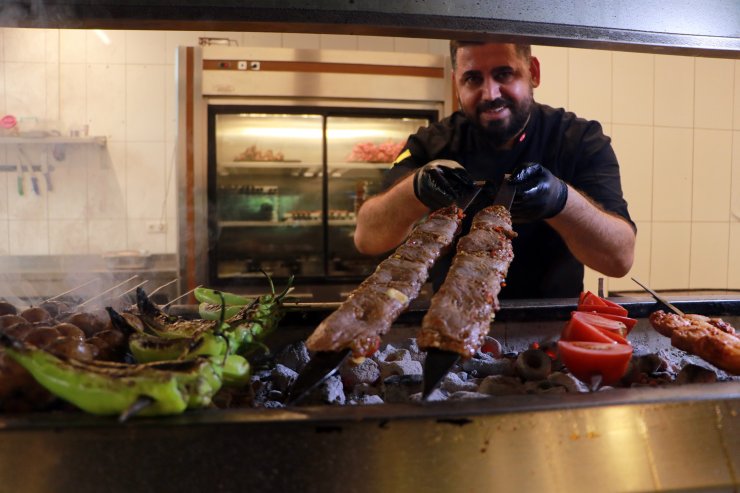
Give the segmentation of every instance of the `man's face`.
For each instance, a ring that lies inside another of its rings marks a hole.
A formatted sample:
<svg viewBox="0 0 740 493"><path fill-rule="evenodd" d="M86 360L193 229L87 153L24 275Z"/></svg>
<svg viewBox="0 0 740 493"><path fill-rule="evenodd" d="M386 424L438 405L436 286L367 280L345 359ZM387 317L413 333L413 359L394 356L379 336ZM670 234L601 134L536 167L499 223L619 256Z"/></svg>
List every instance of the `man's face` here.
<svg viewBox="0 0 740 493"><path fill-rule="evenodd" d="M539 61L532 56L529 62L518 54L514 45L508 44L483 44L462 46L457 51L457 65L453 74L462 111L492 139L495 146L500 147L511 143L512 139L523 129L528 119L533 102L533 88L539 86Z"/></svg>

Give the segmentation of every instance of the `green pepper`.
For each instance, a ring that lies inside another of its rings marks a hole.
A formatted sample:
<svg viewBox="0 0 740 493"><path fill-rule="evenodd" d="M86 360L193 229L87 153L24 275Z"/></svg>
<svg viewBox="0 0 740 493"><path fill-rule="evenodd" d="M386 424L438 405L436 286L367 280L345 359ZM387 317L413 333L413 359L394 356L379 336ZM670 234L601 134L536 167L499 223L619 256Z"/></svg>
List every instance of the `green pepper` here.
<svg viewBox="0 0 740 493"><path fill-rule="evenodd" d="M220 389L223 376L223 368L217 358L200 357L193 360L135 365L100 361L85 362L71 359L62 359L36 347L0 333L0 344L5 346L5 353L30 372L36 381L52 393L89 413L101 415L119 415L126 412L143 397L151 400L151 404L141 410L141 415L168 415L181 413L188 408L203 407L209 405L214 394Z"/></svg>
<svg viewBox="0 0 740 493"><path fill-rule="evenodd" d="M196 338L167 338L137 333L129 335L129 349L137 362L141 363L181 359L193 359L198 356L209 356L222 357L226 354L228 347L226 339L211 332L206 332Z"/></svg>
<svg viewBox="0 0 740 493"><path fill-rule="evenodd" d="M250 365L247 359L242 356L235 354L229 354L225 359L223 371L223 380L225 386L236 386L241 387L249 383L251 374Z"/></svg>
<svg viewBox="0 0 740 493"><path fill-rule="evenodd" d="M220 305L223 303L229 306L243 306L250 303L254 300L240 295L202 287L199 287L194 290L193 294L198 301L202 303L207 303L213 305Z"/></svg>
<svg viewBox="0 0 740 493"><path fill-rule="evenodd" d="M218 304L218 305L202 302L199 306L199 314L201 318L206 320L217 321L222 319L222 305ZM226 305L225 308L223 318L228 319L237 315L242 308L242 305Z"/></svg>

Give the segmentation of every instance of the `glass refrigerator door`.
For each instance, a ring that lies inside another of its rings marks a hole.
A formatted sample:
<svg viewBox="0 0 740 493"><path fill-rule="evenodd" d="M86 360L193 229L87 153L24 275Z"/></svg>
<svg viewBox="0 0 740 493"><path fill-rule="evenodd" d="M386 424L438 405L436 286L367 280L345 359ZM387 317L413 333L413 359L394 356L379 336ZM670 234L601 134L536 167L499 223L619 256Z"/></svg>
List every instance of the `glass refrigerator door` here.
<svg viewBox="0 0 740 493"><path fill-rule="evenodd" d="M405 144L408 136L429 123L427 118L405 118L329 116L327 120L328 204L328 233L327 240L329 276L366 276L373 272L380 259L360 254L354 247L353 238L355 227L355 216L359 207L366 198L380 191L384 171L389 168Z"/></svg>
<svg viewBox="0 0 740 493"><path fill-rule="evenodd" d="M222 113L213 116L216 167L215 190L216 222L212 274L220 280L262 277L261 269L275 277L324 275L324 243L322 211L323 170L323 115L309 114Z"/></svg>

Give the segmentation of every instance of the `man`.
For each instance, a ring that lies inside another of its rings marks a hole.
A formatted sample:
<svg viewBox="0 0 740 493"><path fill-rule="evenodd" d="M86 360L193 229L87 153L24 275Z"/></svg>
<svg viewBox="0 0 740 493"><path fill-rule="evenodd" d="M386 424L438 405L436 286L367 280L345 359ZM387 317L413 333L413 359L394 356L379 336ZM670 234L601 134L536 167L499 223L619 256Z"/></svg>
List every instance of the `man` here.
<svg viewBox="0 0 740 493"><path fill-rule="evenodd" d="M461 111L412 135L385 178L386 191L366 201L358 212L355 244L360 252L375 255L388 251L402 242L416 223L431 211L450 204L470 189L474 180L486 180L487 185L466 213L463 234L468 230L473 214L490 203L505 174L510 174L518 190L511 211L517 237L513 242L515 258L510 267L501 298L575 297L582 291L584 264L608 276L622 277L630 270L634 258L635 228L622 195L618 163L608 137L604 136L599 123L578 118L572 113L535 103L532 90L540 85L540 66L527 45L452 41L451 46L453 76ZM451 260L451 255L439 262L431 276L436 286L440 284Z"/></svg>

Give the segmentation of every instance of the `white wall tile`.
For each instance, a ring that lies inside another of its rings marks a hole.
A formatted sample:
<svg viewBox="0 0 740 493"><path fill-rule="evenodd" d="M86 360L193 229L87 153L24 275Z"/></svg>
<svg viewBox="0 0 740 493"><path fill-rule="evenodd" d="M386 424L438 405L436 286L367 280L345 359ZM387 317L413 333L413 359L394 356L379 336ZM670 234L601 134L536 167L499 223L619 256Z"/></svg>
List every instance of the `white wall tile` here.
<svg viewBox="0 0 740 493"><path fill-rule="evenodd" d="M740 130L740 60L735 60L734 65L734 80L733 111L733 128L739 130Z"/></svg>
<svg viewBox="0 0 740 493"><path fill-rule="evenodd" d="M394 51L405 53L428 53L428 39L416 38L395 37L393 38L394 44Z"/></svg>
<svg viewBox="0 0 740 493"><path fill-rule="evenodd" d="M60 33L60 63L73 63L77 64L86 63L87 59L86 53L87 45L87 30L63 29L59 31Z"/></svg>
<svg viewBox="0 0 740 493"><path fill-rule="evenodd" d="M320 49L354 50L357 50L357 45L358 45L356 36L350 35L336 35L320 34L319 37Z"/></svg>
<svg viewBox="0 0 740 493"><path fill-rule="evenodd" d="M126 212L126 143L108 142L106 148L95 152L90 151L91 155L87 163L88 177L88 182L93 185L88 188L88 218L93 219L124 219ZM125 232L125 222L121 226Z"/></svg>
<svg viewBox="0 0 740 493"><path fill-rule="evenodd" d="M33 62L42 63L46 61L46 39L47 31L43 29L15 28L4 30L4 40L5 62Z"/></svg>
<svg viewBox="0 0 740 493"><path fill-rule="evenodd" d="M46 64L45 85L46 96L45 107L45 112L43 116L45 122L44 129L48 131L61 131L60 114L60 67L59 63L54 63L50 64Z"/></svg>
<svg viewBox="0 0 740 493"><path fill-rule="evenodd" d="M46 68L44 63L25 63L5 62L6 111L18 118L19 131L38 130L38 126L46 116ZM28 118L35 118L36 122L31 122ZM25 123L25 127L20 125Z"/></svg>
<svg viewBox="0 0 740 493"><path fill-rule="evenodd" d="M165 82L166 78L165 73L169 68L165 65L126 65L126 140L131 141L163 141L165 137Z"/></svg>
<svg viewBox="0 0 740 493"><path fill-rule="evenodd" d="M45 62L57 64L60 59L60 35L58 29L45 29Z"/></svg>
<svg viewBox="0 0 740 493"><path fill-rule="evenodd" d="M635 277L643 283L650 279L651 268L652 234L652 223L645 221L636 222L637 231L634 262L630 272L625 276L621 278L609 278L609 287L610 291L634 291L639 288L631 278Z"/></svg>
<svg viewBox="0 0 740 493"><path fill-rule="evenodd" d="M16 173L11 171L12 172L6 172L0 173L0 220L8 220L8 209L9 195L17 193L16 184ZM9 163L7 157L7 151L4 146L0 146L0 161L4 163Z"/></svg>
<svg viewBox="0 0 740 493"><path fill-rule="evenodd" d="M102 135L111 140L124 141L126 136L126 87L125 66L121 64L88 64L87 69L87 109L89 129L92 135Z"/></svg>
<svg viewBox="0 0 740 493"><path fill-rule="evenodd" d="M0 62L0 114L5 115L9 113L6 109L7 105L7 95L5 83L5 74L6 70L4 62Z"/></svg>
<svg viewBox="0 0 740 493"><path fill-rule="evenodd" d="M653 121L654 95L654 55L648 54L613 52L613 122L643 125L652 125Z"/></svg>
<svg viewBox="0 0 740 493"><path fill-rule="evenodd" d="M9 224L7 219L0 219L0 255L7 255L10 253L9 248Z"/></svg>
<svg viewBox="0 0 740 493"><path fill-rule="evenodd" d="M101 35L96 34L95 30L87 30L86 47L87 62L95 64L125 64L126 31L110 30L100 30ZM109 42L108 45L101 37L107 38Z"/></svg>
<svg viewBox="0 0 740 493"><path fill-rule="evenodd" d="M730 213L731 170L732 152L732 135L731 131L696 129L694 133L694 146L692 218L695 221L728 221Z"/></svg>
<svg viewBox="0 0 740 493"><path fill-rule="evenodd" d="M450 44L449 40L445 39L428 39L428 45L429 53L445 56L449 56L450 52L449 48Z"/></svg>
<svg viewBox="0 0 740 493"><path fill-rule="evenodd" d="M141 220L131 219L127 222L128 236L128 244L127 248L136 250L147 251L151 253L164 253L166 250L166 234L152 234L147 232L147 220Z"/></svg>
<svg viewBox="0 0 740 493"><path fill-rule="evenodd" d="M650 275L649 283L654 290L668 289L687 289L689 285L689 274L691 231L691 224L687 222L668 223L664 222L653 222L652 227Z"/></svg>
<svg viewBox="0 0 740 493"><path fill-rule="evenodd" d="M733 108L731 104L734 88L734 61L727 59L696 58L695 67L696 78L695 99L695 126L699 128L720 129L731 129L733 120Z"/></svg>
<svg viewBox="0 0 740 493"><path fill-rule="evenodd" d="M598 279L605 276L602 274L588 267L585 267L584 272L584 278L583 282L584 286L584 291L590 291L593 293L598 293ZM611 289L605 277L605 291Z"/></svg>
<svg viewBox="0 0 740 493"><path fill-rule="evenodd" d="M50 220L65 219L65 220L86 219L88 212L88 183L87 162L89 149L85 146L66 146L63 161L56 161L51 153L45 153L42 158L43 163L55 167L49 176L53 191L44 190L48 198L49 214Z"/></svg>
<svg viewBox="0 0 740 493"><path fill-rule="evenodd" d="M661 55L655 55L655 107L654 124L659 126L682 127L693 127L694 121L694 58L677 56Z"/></svg>
<svg viewBox="0 0 740 493"><path fill-rule="evenodd" d="M619 161L623 192L629 206L629 211L633 221L648 221L652 219L653 131L652 126L641 126L612 124L612 143Z"/></svg>
<svg viewBox="0 0 740 493"><path fill-rule="evenodd" d="M569 108L568 99L568 49L559 47L533 46L532 53L540 62L541 82L539 87L534 90L535 99L539 102L557 108Z"/></svg>
<svg viewBox="0 0 740 493"><path fill-rule="evenodd" d="M319 49L320 45L319 36L318 34L292 33L282 33L282 46L286 48L303 49Z"/></svg>
<svg viewBox="0 0 740 493"><path fill-rule="evenodd" d="M653 192L653 221L677 221L690 220L691 216L692 194L692 183L693 132L689 129L655 127L654 131Z"/></svg>
<svg viewBox="0 0 740 493"><path fill-rule="evenodd" d="M282 47L282 37L281 33L253 33L243 33L243 46L252 47Z"/></svg>
<svg viewBox="0 0 740 493"><path fill-rule="evenodd" d="M88 121L87 112L87 88L86 65L76 63L72 64L62 63L59 68L60 81L59 82L61 114L59 116L61 126L60 130L63 135L69 135L73 129L78 129Z"/></svg>
<svg viewBox="0 0 740 493"><path fill-rule="evenodd" d="M157 219L161 217L165 198L165 151L163 143L129 142L126 147L126 179L125 188L127 195L127 218L132 219ZM142 193L142 190L147 190L147 193Z"/></svg>
<svg viewBox="0 0 740 493"><path fill-rule="evenodd" d="M88 241L87 222L84 220L58 220L49 223L49 253L52 255L79 255L88 253Z"/></svg>
<svg viewBox="0 0 740 493"><path fill-rule="evenodd" d="M568 49L569 55L569 109L584 118L607 122L612 122L612 52L605 51L578 49Z"/></svg>
<svg viewBox="0 0 740 493"><path fill-rule="evenodd" d="M8 224L9 240L9 246L8 251L10 255L49 255L49 243L48 222L45 220L25 220L10 220Z"/></svg>
<svg viewBox="0 0 740 493"><path fill-rule="evenodd" d="M190 31L168 31L165 33L166 37L165 58L167 64L173 65L175 64L177 48L181 46L198 46L199 42L198 38L201 36L201 32Z"/></svg>
<svg viewBox="0 0 740 493"><path fill-rule="evenodd" d="M5 42L6 32L9 30L6 28L0 28L0 62L4 62L5 60Z"/></svg>
<svg viewBox="0 0 740 493"><path fill-rule="evenodd" d="M126 39L125 62L128 64L167 64L166 41L166 34L162 31L150 31L130 30L126 32Z"/></svg>
<svg viewBox="0 0 740 493"><path fill-rule="evenodd" d="M731 195L731 213L733 221L740 221L740 131L733 132L732 153L732 165L731 172L732 176Z"/></svg>
<svg viewBox="0 0 740 493"><path fill-rule="evenodd" d="M392 52L394 48L393 38L376 36L358 36L358 49L366 51L387 51Z"/></svg>
<svg viewBox="0 0 740 493"><path fill-rule="evenodd" d="M8 188L8 218L17 221L47 219L47 196L34 193L31 180L33 176L30 172L30 167L33 154L30 149L26 150L24 147L25 158L17 149L8 149L8 164L23 164L24 168L21 175L22 179L22 187L23 195L20 194L17 184L18 173L10 172L15 176L10 181Z"/></svg>
<svg viewBox="0 0 740 493"><path fill-rule="evenodd" d="M691 250L689 287L693 289L725 289L727 285L729 237L729 223L693 223L691 234Z"/></svg>
<svg viewBox="0 0 740 493"><path fill-rule="evenodd" d="M93 219L88 222L88 233L89 253L96 254L118 251L127 249L126 239L127 235L126 220L102 219Z"/></svg>
<svg viewBox="0 0 740 493"><path fill-rule="evenodd" d="M178 133L177 119L178 91L176 75L174 66L168 66L164 73L164 85L165 125L165 140L169 142L173 142L177 140L177 131Z"/></svg>
<svg viewBox="0 0 740 493"><path fill-rule="evenodd" d="M729 256L728 267L728 289L740 289L740 222L735 222L730 224Z"/></svg>

